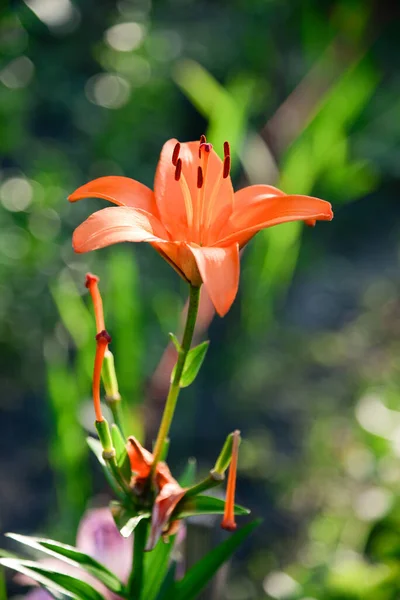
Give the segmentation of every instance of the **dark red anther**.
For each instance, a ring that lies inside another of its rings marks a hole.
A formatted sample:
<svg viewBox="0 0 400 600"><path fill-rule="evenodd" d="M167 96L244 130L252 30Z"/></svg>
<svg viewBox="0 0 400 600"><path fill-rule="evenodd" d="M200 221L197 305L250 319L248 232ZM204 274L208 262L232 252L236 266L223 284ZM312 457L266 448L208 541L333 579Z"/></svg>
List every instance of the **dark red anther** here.
<svg viewBox="0 0 400 600"><path fill-rule="evenodd" d="M230 146L228 141L225 141L224 144L224 157L230 156Z"/></svg>
<svg viewBox="0 0 400 600"><path fill-rule="evenodd" d="M224 159L223 168L223 178L225 179L229 176L231 163L230 155L226 155Z"/></svg>
<svg viewBox="0 0 400 600"><path fill-rule="evenodd" d="M178 182L181 176L182 166L182 160L179 158L178 158L175 171L175 180Z"/></svg>
<svg viewBox="0 0 400 600"><path fill-rule="evenodd" d="M96 341L98 342L103 341L101 342L106 342L107 344L111 343L112 339L111 337L106 330L101 330L96 336Z"/></svg>
<svg viewBox="0 0 400 600"><path fill-rule="evenodd" d="M173 151L172 158L172 163L175 167L177 165L178 157L179 159L180 148L180 144L178 141L175 146Z"/></svg>
<svg viewBox="0 0 400 600"><path fill-rule="evenodd" d="M89 289L92 283L98 283L100 279L99 278L99 277L91 273L87 273L86 276L85 283L85 287Z"/></svg>
<svg viewBox="0 0 400 600"><path fill-rule="evenodd" d="M199 165L198 169L197 184L197 188L202 188L203 184L203 172L201 167Z"/></svg>

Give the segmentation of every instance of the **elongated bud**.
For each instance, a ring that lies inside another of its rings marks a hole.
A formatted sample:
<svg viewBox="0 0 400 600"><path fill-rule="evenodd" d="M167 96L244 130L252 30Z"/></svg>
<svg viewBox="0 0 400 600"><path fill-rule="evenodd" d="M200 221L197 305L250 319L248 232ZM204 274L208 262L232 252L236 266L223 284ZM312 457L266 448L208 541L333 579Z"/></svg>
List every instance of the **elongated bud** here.
<svg viewBox="0 0 400 600"><path fill-rule="evenodd" d="M105 330L105 326L102 300L98 286L99 278L95 275L91 273L87 273L86 276L85 285L88 289L90 293L92 300L94 308L96 324L96 329L97 333Z"/></svg>
<svg viewBox="0 0 400 600"><path fill-rule="evenodd" d="M107 332L104 330L96 335L96 352L94 365L92 389L94 408L97 422L105 421L101 410L100 391L100 383L102 367L105 353L109 343L111 342L111 338Z"/></svg>
<svg viewBox="0 0 400 600"><path fill-rule="evenodd" d="M237 469L238 455L240 440L240 431L236 430L232 435L232 448L231 463L229 469L225 507L224 517L221 523L222 528L233 532L237 527L236 525L234 513L235 497L236 481Z"/></svg>
<svg viewBox="0 0 400 600"><path fill-rule="evenodd" d="M98 433L101 444L103 448L103 457L105 460L109 460L115 457L116 453L114 449L108 422L104 418L100 421L96 421L95 425Z"/></svg>
<svg viewBox="0 0 400 600"><path fill-rule="evenodd" d="M106 402L109 403L121 401L121 397L119 392L118 383L115 370L114 357L111 351L108 348L105 353L104 358L102 373L102 378L105 391L106 395Z"/></svg>

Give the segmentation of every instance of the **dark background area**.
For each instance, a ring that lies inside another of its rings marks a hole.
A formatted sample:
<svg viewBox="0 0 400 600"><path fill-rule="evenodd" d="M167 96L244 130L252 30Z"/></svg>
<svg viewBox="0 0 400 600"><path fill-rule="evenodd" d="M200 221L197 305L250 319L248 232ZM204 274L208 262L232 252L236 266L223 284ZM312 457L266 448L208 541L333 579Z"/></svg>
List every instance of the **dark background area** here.
<svg viewBox="0 0 400 600"><path fill-rule="evenodd" d="M93 199L69 206L66 195L93 177L114 174L128 175L151 186L161 146L168 138L197 139L204 132L219 153L226 138L232 143L234 187L257 183L274 184L286 191L314 195L333 202L335 220L312 229L291 223L259 233L243 253L240 294L226 319L212 318L203 335L211 340L210 352L195 385L183 392L173 428L169 462L174 473L182 472L189 456L197 456L200 472L208 470L228 433L239 426L243 436L239 469L238 500L265 521L239 554L219 598L224 600L283 599L393 600L399 596L400 537L397 500L400 475L400 375L399 175L400 171L399 12L394 5L365 1L213 0L123 0L113 1L29 0L0 8L0 474L0 531L39 532L72 543L81 514L88 505L106 503L108 491L85 445L85 430L92 427L90 396L94 325L83 280L88 269L99 275L121 391L132 421L132 431L151 441L160 418L165 380L153 377L168 341L167 332L176 331L188 290L170 268L148 245L120 245L87 255L73 255L71 232L92 211L105 205ZM222 537L216 523L209 535L212 544Z"/></svg>

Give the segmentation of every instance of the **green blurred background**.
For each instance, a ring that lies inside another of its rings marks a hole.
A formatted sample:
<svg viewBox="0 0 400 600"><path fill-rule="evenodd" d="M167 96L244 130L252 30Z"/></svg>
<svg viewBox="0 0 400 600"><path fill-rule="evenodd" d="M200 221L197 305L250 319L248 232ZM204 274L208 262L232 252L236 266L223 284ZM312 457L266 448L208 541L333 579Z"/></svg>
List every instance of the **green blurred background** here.
<svg viewBox="0 0 400 600"><path fill-rule="evenodd" d="M400 424L399 177L400 173L399 12L393 5L359 0L101 0L27 0L0 7L0 491L0 530L47 534L71 542L84 507L107 501L107 490L85 446L85 429L91 430L90 381L93 357L94 323L83 280L88 269L99 275L120 386L134 432L151 442L160 417L168 374L157 368L168 341L167 332L177 330L187 291L173 271L146 245L120 245L89 255L74 256L70 237L75 226L104 203L92 199L70 206L66 195L91 178L113 174L131 176L151 186L159 151L167 138L196 139L204 132L220 153L225 138L232 144L234 185L271 183L287 191L315 195L333 202L335 219L311 229L292 223L259 234L243 254L240 294L226 319L206 318L203 334L212 340L206 363L196 383L182 394L170 451L170 463L175 474L184 469L188 456L197 456L200 473L211 465L227 433L238 426L243 432L237 500L265 519L262 526L242 550L214 598L225 600L291 599L296 600L394 600L400 596ZM190 552L201 553L223 536L216 524L191 525L189 536L199 541Z"/></svg>

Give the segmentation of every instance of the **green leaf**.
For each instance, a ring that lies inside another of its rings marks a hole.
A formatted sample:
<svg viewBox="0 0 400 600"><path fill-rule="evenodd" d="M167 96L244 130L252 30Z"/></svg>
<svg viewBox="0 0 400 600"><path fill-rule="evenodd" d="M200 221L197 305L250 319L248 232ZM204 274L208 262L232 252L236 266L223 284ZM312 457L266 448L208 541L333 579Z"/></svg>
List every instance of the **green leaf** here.
<svg viewBox="0 0 400 600"><path fill-rule="evenodd" d="M54 595L60 599L63 595L78 600L104 600L104 597L96 590L87 583L81 580L65 574L59 573L53 569L41 565L32 561L24 560L8 559L0 559L1 564L31 578L50 591Z"/></svg>
<svg viewBox="0 0 400 600"><path fill-rule="evenodd" d="M223 514L225 507L225 501L216 497L204 495L198 495L185 499L185 496L178 505L174 514L174 518L184 518L192 516L208 514ZM239 505L235 505L235 515L249 515L250 510Z"/></svg>
<svg viewBox="0 0 400 600"><path fill-rule="evenodd" d="M182 351L181 350L181 346L179 341L175 335L176 334L174 334L170 332L168 335L169 335L170 339L178 352Z"/></svg>
<svg viewBox="0 0 400 600"><path fill-rule="evenodd" d="M116 496L122 499L124 495L119 487L115 481L112 475L108 469L103 457L103 449L100 441L92 437L87 437L86 440L89 447L99 462L103 470L105 476L109 484Z"/></svg>
<svg viewBox="0 0 400 600"><path fill-rule="evenodd" d="M125 507L118 502L111 502L110 506L113 517L116 525L120 532L123 537L129 537L142 519L151 518L151 512L143 512L139 513Z"/></svg>
<svg viewBox="0 0 400 600"><path fill-rule="evenodd" d="M155 600L160 589L164 581L170 561L170 555L173 549L176 536L170 536L168 541L166 544L161 538L156 546L151 552L146 553L144 567L144 586L142 595L145 600Z"/></svg>
<svg viewBox="0 0 400 600"><path fill-rule="evenodd" d="M169 588L173 585L176 578L177 562L173 560L169 567L168 571L160 587L156 600L165 600L167 592L168 592Z"/></svg>
<svg viewBox="0 0 400 600"><path fill-rule="evenodd" d="M188 461L187 465L181 476L179 478L179 483L182 488L187 488L193 486L195 482L197 467L197 461L194 457L190 457Z"/></svg>
<svg viewBox="0 0 400 600"><path fill-rule="evenodd" d="M180 382L180 388L188 387L195 379L199 371L206 354L209 345L209 341L206 341L191 349L188 353L186 358L184 367ZM171 381L173 380L175 373L175 366L171 375Z"/></svg>
<svg viewBox="0 0 400 600"><path fill-rule="evenodd" d="M207 584L222 565L223 563L227 561L240 545L260 523L262 521L258 519L253 521L233 534L210 552L202 559L189 569L184 578L177 582L173 582L166 594L163 600L191 600L197 598L200 592Z"/></svg>
<svg viewBox="0 0 400 600"><path fill-rule="evenodd" d="M131 469L129 457L126 448L126 444L121 432L119 428L116 424L111 424L111 435L114 447L116 451L116 455L118 466L124 479L129 482L131 478Z"/></svg>
<svg viewBox="0 0 400 600"><path fill-rule="evenodd" d="M18 542L55 557L75 567L81 567L101 582L109 589L119 595L124 595L125 588L121 581L116 576L103 565L91 557L81 552L74 547L49 539L32 537L10 533L6 533L8 537Z"/></svg>

